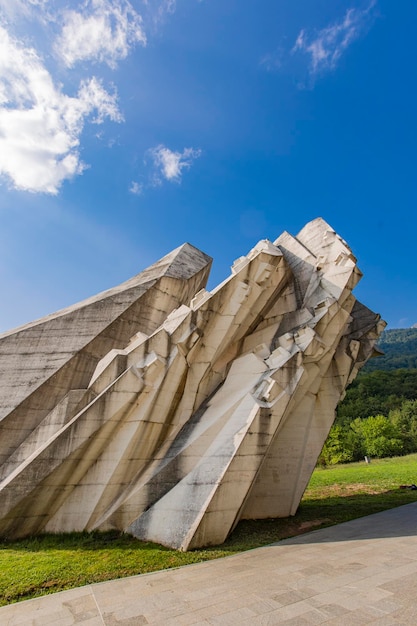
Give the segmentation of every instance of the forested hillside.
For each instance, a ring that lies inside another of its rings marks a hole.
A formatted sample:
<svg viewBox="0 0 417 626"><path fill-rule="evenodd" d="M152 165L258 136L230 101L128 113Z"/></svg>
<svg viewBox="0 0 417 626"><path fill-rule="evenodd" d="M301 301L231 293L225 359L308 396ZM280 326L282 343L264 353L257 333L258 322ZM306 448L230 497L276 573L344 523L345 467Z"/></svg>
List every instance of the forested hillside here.
<svg viewBox="0 0 417 626"><path fill-rule="evenodd" d="M359 460L365 456L381 457L399 455L417 451L417 328L386 330L381 337L378 346L385 354L370 361L347 390L345 398L338 407L336 421L324 446L320 459L320 463L327 464Z"/></svg>
<svg viewBox="0 0 417 626"><path fill-rule="evenodd" d="M379 414L388 415L390 410L399 408L404 400L413 400L417 398L417 369L400 369L391 371L376 371L368 373L359 374L347 390L345 398L338 407L338 422L341 423L347 419L364 418Z"/></svg>
<svg viewBox="0 0 417 626"><path fill-rule="evenodd" d="M378 370L393 370L401 368L417 368L417 328L410 328L406 329L395 329L384 331L381 336L378 346L384 353L384 355L369 360L364 368L363 372L368 372Z"/></svg>

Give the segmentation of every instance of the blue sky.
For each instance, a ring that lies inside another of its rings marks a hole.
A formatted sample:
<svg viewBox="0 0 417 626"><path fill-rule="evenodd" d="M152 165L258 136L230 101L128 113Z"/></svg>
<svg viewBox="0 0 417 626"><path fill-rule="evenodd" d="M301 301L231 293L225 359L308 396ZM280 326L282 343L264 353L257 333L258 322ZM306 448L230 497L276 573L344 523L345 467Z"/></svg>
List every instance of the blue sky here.
<svg viewBox="0 0 417 626"><path fill-rule="evenodd" d="M365 276L355 291L359 300L383 316L390 328L410 326L417 322L416 251L417 40L415 34L417 3L413 0L391 1L289 0L0 0L0 277L1 283L0 332L47 314L126 280L186 240L215 258L209 288L225 278L234 259L248 252L260 238L274 239L285 229L295 235L306 222L321 215L349 243Z"/></svg>

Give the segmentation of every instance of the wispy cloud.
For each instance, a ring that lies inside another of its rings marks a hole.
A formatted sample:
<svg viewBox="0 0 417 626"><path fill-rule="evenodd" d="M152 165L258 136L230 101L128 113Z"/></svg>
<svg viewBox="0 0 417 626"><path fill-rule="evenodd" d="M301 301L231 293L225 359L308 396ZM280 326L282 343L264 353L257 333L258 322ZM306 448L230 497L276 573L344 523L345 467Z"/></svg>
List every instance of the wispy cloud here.
<svg viewBox="0 0 417 626"><path fill-rule="evenodd" d="M35 50L25 47L10 36L4 27L0 26L0 174L7 178L16 189L56 194L62 182L79 174L85 169L78 150L81 134L86 118L94 114L93 122L100 124L107 118L120 122L122 117L118 109L116 94L108 93L97 78L83 80L75 97L64 94L61 85L56 85Z"/></svg>
<svg viewBox="0 0 417 626"><path fill-rule="evenodd" d="M283 67L286 53L283 47L279 46L274 52L265 54L260 60L260 65L264 67L268 71L274 71L278 70Z"/></svg>
<svg viewBox="0 0 417 626"><path fill-rule="evenodd" d="M0 0L0 179L6 180L10 186L20 190L56 194L64 181L81 174L88 167L80 158L83 129L87 123L101 124L106 120L122 122L115 88L108 89L96 75L100 70L107 73L107 68L99 68L97 64L105 64L113 70L138 45L146 46L145 26L151 31L176 10L176 0L142 0L140 16L137 0L78 0L68 3L64 0ZM187 148L180 152L173 151L161 144L148 153L152 158L153 178L147 183L132 182L128 191L139 196L146 187L161 184L162 180L180 182L183 173L200 154L199 150ZM72 87L66 87L61 81L66 79ZM60 79L56 81L54 72L58 69ZM92 63L95 67L94 75L90 74Z"/></svg>
<svg viewBox="0 0 417 626"><path fill-rule="evenodd" d="M23 14L28 14L32 8L41 9L47 4L48 0L0 0L0 8L4 14L8 16L9 18L15 16L20 13Z"/></svg>
<svg viewBox="0 0 417 626"><path fill-rule="evenodd" d="M154 166L156 170L156 175L154 179L154 184L159 184L162 182L161 177L170 182L180 182L183 170L190 168L194 160L201 156L201 149L186 148L181 152L171 150L161 144L149 150L149 153L153 161Z"/></svg>
<svg viewBox="0 0 417 626"><path fill-rule="evenodd" d="M158 9L158 13L161 17L163 14L170 13L174 13L176 9L176 0L162 0L159 5Z"/></svg>
<svg viewBox="0 0 417 626"><path fill-rule="evenodd" d="M149 25L152 25L154 29L159 27L161 23L165 22L167 16L174 13L176 9L176 0L151 0L151 2L146 1L147 14L148 20Z"/></svg>
<svg viewBox="0 0 417 626"><path fill-rule="evenodd" d="M134 195L142 195L144 187L145 186L141 183L136 182L138 181L132 181L128 191Z"/></svg>
<svg viewBox="0 0 417 626"><path fill-rule="evenodd" d="M327 71L335 69L341 57L354 40L358 38L369 25L372 18L372 10L376 4L376 0L371 0L370 4L363 10L352 8L347 10L342 20L311 34L304 29L300 31L292 51L293 54L300 52L306 54L310 57L309 66L309 70L310 76L314 78L319 75Z"/></svg>
<svg viewBox="0 0 417 626"><path fill-rule="evenodd" d="M127 0L88 0L81 10L68 10L64 12L62 30L56 42L55 51L69 68L76 63L85 60L107 63L110 67L114 68L119 60L126 58L131 48L137 43L146 44L146 38L143 28L142 18Z"/></svg>

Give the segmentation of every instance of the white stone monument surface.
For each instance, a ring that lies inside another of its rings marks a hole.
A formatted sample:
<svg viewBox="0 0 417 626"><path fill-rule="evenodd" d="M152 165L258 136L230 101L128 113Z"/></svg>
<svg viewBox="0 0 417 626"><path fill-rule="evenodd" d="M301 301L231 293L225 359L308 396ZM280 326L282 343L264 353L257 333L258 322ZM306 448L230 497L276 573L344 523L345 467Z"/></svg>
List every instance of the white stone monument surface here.
<svg viewBox="0 0 417 626"><path fill-rule="evenodd" d="M284 517L295 513L335 416L335 410L347 386L374 351L374 346L385 325L379 316L359 303L351 293L361 276L350 248L320 217L306 225L296 237L284 232L275 242L261 241L245 256L235 261L230 277L209 293L204 288L212 259L186 243L136 277L111 290L0 337L0 536L18 537L35 533L117 529L182 550L222 543L240 519Z"/></svg>

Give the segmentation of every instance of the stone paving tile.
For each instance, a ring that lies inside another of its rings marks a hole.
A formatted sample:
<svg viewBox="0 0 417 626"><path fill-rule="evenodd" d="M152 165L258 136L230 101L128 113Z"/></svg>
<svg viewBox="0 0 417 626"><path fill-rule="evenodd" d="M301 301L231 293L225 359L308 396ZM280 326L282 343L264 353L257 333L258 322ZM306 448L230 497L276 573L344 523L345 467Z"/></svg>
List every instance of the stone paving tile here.
<svg viewBox="0 0 417 626"><path fill-rule="evenodd" d="M350 596L357 594L349 589L344 588L342 589L337 589L326 592L321 593L310 597L309 601L312 606L319 608L324 605L337 605L342 606L341 602L345 602Z"/></svg>
<svg viewBox="0 0 417 626"><path fill-rule="evenodd" d="M235 626L242 623L247 619L252 619L254 615L252 611L248 607L244 607L235 610L223 613L219 615L207 618L208 623L217 626Z"/></svg>
<svg viewBox="0 0 417 626"><path fill-rule="evenodd" d="M349 610L337 604L323 604L318 607L319 612L323 615L323 622L331 618L338 617L344 615L349 612Z"/></svg>
<svg viewBox="0 0 417 626"><path fill-rule="evenodd" d="M414 601L407 606L395 611L391 614L394 618L405 624L417 624L417 608ZM414 596L413 600L416 597Z"/></svg>
<svg viewBox="0 0 417 626"><path fill-rule="evenodd" d="M0 610L0 624L10 626L71 626L76 623L91 626L103 626L103 622L90 587L82 587L84 588L71 590L3 607Z"/></svg>
<svg viewBox="0 0 417 626"><path fill-rule="evenodd" d="M400 622L391 616L385 616L378 619L377 619L372 622L372 626L404 626L404 622Z"/></svg>
<svg viewBox="0 0 417 626"><path fill-rule="evenodd" d="M415 594L417 593L417 578L411 581L409 576L403 576L392 580L390 580L380 585L380 588L394 593L400 597L404 595Z"/></svg>
<svg viewBox="0 0 417 626"><path fill-rule="evenodd" d="M252 603L247 604L248 608L256 615L261 615L272 611L278 608L278 604L272 600L265 600L259 598Z"/></svg>
<svg viewBox="0 0 417 626"><path fill-rule="evenodd" d="M373 619L378 619L387 616L390 612L376 605L366 605L361 608L361 611Z"/></svg>
<svg viewBox="0 0 417 626"><path fill-rule="evenodd" d="M358 609L359 610L351 611L344 615L333 618L325 622L325 626L363 626L374 623L375 618Z"/></svg>
<svg viewBox="0 0 417 626"><path fill-rule="evenodd" d="M207 626L208 622L207 620L203 620L197 619L197 621L194 620L190 621L183 621L185 622L175 619L173 620L168 620L164 622L164 626ZM192 618L190 614L189 618Z"/></svg>
<svg viewBox="0 0 417 626"><path fill-rule="evenodd" d="M242 626L270 626L278 624L298 624L302 626L314 625L324 623L323 617L318 613L316 614L312 611L304 610L305 606L298 614L292 615L281 610L274 611L263 615L259 615L243 622L241 622ZM314 622L312 617L314 613Z"/></svg>
<svg viewBox="0 0 417 626"><path fill-rule="evenodd" d="M310 626L314 626L325 623L327 618L321 611L313 609L304 613L300 617L291 618L290 620L286 620L281 623L286 624L290 624L294 623L295 624L298 620L302 620L302 623L308 624Z"/></svg>
<svg viewBox="0 0 417 626"><path fill-rule="evenodd" d="M142 615L138 615L130 618L117 619L112 613L110 614L106 614L103 616L104 622L106 626L145 626L149 623L147 619Z"/></svg>
<svg viewBox="0 0 417 626"><path fill-rule="evenodd" d="M282 593L273 596L272 599L280 606L284 606L298 602L303 600L309 597L309 593L304 593L301 591L290 591Z"/></svg>
<svg viewBox="0 0 417 626"><path fill-rule="evenodd" d="M387 600L389 601L393 598L391 593L381 589L376 588L367 591L364 593L359 593L341 598L338 602L340 605L350 610L367 606L376 606L382 600Z"/></svg>
<svg viewBox="0 0 417 626"><path fill-rule="evenodd" d="M153 626L160 623L165 625L168 622L181 626L186 626L206 621L211 616L217 614L214 607L211 611L206 608L191 611L174 616L167 613L162 617L160 614L148 615L148 621Z"/></svg>
<svg viewBox="0 0 417 626"><path fill-rule="evenodd" d="M213 604L219 605L228 603L232 605L236 602L242 604L242 594L237 592L238 591L233 588L229 590L225 589L220 592L214 593L207 593L204 597L191 602L187 594L187 599L189 603L191 610L196 610L201 608L205 608L215 605Z"/></svg>
<svg viewBox="0 0 417 626"><path fill-rule="evenodd" d="M287 626L309 626L310 622L307 620L305 616L303 617L298 617L292 618L288 620L283 620L285 621L279 620L276 624L281 624Z"/></svg>
<svg viewBox="0 0 417 626"><path fill-rule="evenodd" d="M209 623L213 623L213 620L217 620L216 623L229 624L239 624L247 618L252 618L256 614L247 607L239 607L234 610L225 610L225 606L212 605L211 607L203 608L188 614L184 614L178 618L178 624L193 624L199 621L205 620ZM232 618L236 620L233 623Z"/></svg>
<svg viewBox="0 0 417 626"><path fill-rule="evenodd" d="M389 599L385 598L373 603L372 606L388 614L392 614L396 611L400 610L403 606L397 599L395 595L392 595Z"/></svg>
<svg viewBox="0 0 417 626"><path fill-rule="evenodd" d="M306 614L314 611L313 607L303 600L295 603L280 607L262 616L258 616L258 620L261 617L265 619L265 623L274 623L274 621L270 622L267 620L275 620L279 619L282 621L300 617L305 615ZM263 623L261 619L260 623Z"/></svg>

